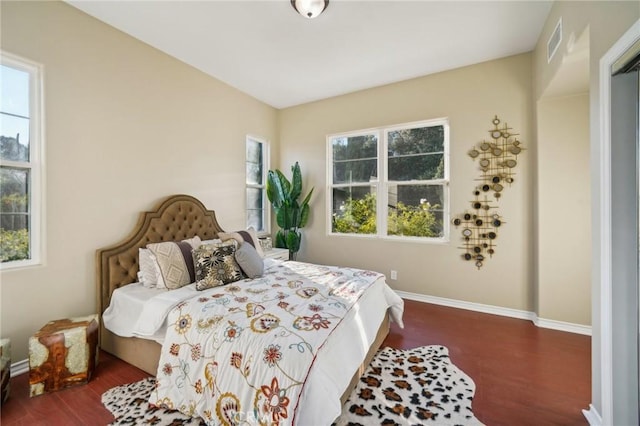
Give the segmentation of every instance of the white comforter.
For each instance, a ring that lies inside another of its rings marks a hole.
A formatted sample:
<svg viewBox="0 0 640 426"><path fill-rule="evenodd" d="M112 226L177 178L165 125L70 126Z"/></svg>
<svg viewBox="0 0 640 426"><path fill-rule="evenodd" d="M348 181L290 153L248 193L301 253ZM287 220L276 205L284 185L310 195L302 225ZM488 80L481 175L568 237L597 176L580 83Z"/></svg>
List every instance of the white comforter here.
<svg viewBox="0 0 640 426"><path fill-rule="evenodd" d="M372 342L388 308L391 307L392 318L402 326L401 320L403 305L402 301L385 283L383 277L378 277L350 308L339 326L319 349L315 360L300 395L298 405L300 409L295 412L295 423L301 425L329 424L340 414L341 408L339 398L347 387L353 373L362 361ZM195 290L192 285L171 291L150 290L130 285L131 289L124 290L125 296L119 296L114 293L111 305L104 315L105 326L115 333L124 336L135 336L160 340L166 325L166 316L173 308L182 302L202 293ZM279 263L268 259L265 262L266 274ZM131 312L131 303L138 303L138 308ZM145 302L140 303L147 296L152 296Z"/></svg>

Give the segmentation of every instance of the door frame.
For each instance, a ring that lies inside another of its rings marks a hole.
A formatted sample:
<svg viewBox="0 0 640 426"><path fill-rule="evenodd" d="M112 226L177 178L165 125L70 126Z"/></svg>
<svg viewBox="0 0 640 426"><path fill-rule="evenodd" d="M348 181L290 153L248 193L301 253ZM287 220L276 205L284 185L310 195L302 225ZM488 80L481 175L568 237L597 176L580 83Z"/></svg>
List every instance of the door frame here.
<svg viewBox="0 0 640 426"><path fill-rule="evenodd" d="M637 20L600 60L599 69L599 84L600 100L599 117L600 127L599 141L596 150L598 164L597 177L598 194L594 199L597 203L592 207L598 214L597 230L600 244L594 246L600 266L599 275L595 277L593 292L594 296L599 295L600 319L600 363L599 367L601 383L600 393L601 399L600 416L594 415L601 418L599 424L608 425L613 423L613 351L612 324L613 320L612 259L611 185L612 181L611 146L611 67L640 37L640 20ZM591 424L594 419L585 413ZM592 405L590 412L594 409Z"/></svg>

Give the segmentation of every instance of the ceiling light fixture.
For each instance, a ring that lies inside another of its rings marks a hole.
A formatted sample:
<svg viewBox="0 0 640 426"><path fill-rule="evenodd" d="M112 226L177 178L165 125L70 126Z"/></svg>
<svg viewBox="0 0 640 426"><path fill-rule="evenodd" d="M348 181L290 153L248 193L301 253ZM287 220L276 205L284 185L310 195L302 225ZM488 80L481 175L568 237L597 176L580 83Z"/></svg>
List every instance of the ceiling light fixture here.
<svg viewBox="0 0 640 426"><path fill-rule="evenodd" d="M329 0L290 0L293 7L298 13L306 18L311 19L316 17L320 15L327 7L329 3Z"/></svg>

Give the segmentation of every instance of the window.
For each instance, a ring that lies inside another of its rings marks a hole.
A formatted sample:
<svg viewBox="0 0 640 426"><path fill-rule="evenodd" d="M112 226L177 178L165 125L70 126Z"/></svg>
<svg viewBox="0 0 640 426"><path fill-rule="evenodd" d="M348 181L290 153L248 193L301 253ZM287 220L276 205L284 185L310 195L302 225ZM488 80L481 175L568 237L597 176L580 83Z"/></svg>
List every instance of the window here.
<svg viewBox="0 0 640 426"><path fill-rule="evenodd" d="M38 264L42 262L42 180L42 161L41 66L2 51L0 57L0 211L0 253L2 269Z"/></svg>
<svg viewBox="0 0 640 426"><path fill-rule="evenodd" d="M447 120L440 119L328 136L328 196L330 234L353 234L392 238L444 240L448 237L448 152L449 129Z"/></svg>
<svg viewBox="0 0 640 426"><path fill-rule="evenodd" d="M246 139L246 221L247 227L253 227L260 234L269 234L269 211L268 200L266 196L266 176L268 168L268 145L266 141L249 135Z"/></svg>

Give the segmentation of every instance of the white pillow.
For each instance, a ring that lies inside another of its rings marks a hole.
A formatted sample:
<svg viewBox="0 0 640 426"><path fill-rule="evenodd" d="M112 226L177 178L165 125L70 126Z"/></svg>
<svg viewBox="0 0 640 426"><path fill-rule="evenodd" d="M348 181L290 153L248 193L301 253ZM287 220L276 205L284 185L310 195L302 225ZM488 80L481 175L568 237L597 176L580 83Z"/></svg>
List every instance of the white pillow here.
<svg viewBox="0 0 640 426"><path fill-rule="evenodd" d="M156 257L149 249L143 248L139 248L139 265L140 269L138 273L138 281L144 286L150 288L166 288Z"/></svg>

